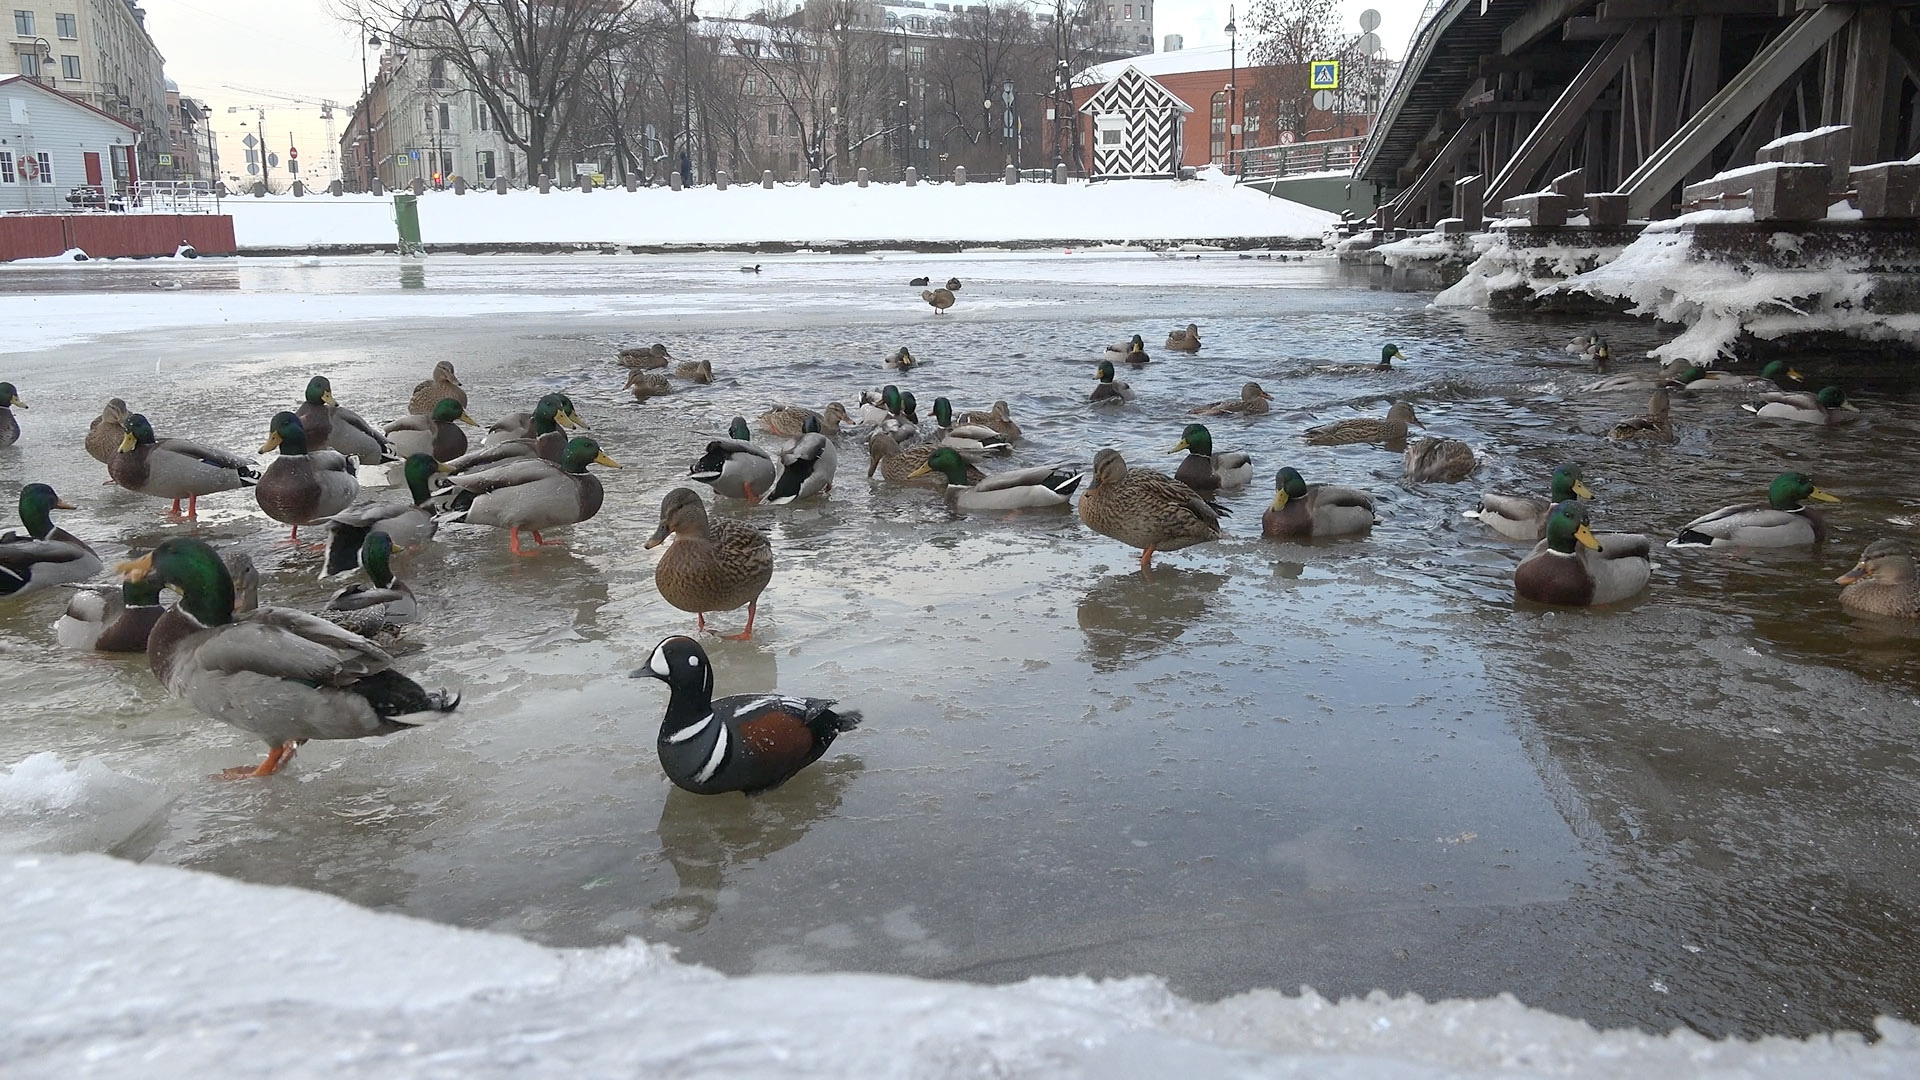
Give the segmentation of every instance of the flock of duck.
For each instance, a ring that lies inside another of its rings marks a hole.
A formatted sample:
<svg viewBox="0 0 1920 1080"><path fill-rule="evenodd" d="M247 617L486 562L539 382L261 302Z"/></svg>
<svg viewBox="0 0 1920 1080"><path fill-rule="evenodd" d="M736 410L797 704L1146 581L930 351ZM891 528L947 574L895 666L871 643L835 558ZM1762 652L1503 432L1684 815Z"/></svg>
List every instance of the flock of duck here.
<svg viewBox="0 0 1920 1080"><path fill-rule="evenodd" d="M144 654L169 693L267 743L266 760L226 775L270 776L306 741L384 735L433 722L458 708L458 692L425 689L394 666L419 604L391 564L454 522L504 529L516 557L559 543L541 533L594 518L605 493L589 466L615 468L566 394L552 393L491 425L476 447L464 429L478 426L452 365L443 361L413 391L406 416L379 428L337 401L325 376L312 377L298 406L272 416L259 453L274 455L263 470L251 458L182 438L159 437L146 417L113 398L90 427L83 445L122 489L170 502L169 517L193 520L200 497L249 488L263 513L291 529L325 528L320 576L356 576L318 612L257 604L258 576L244 556L183 533L116 564L118 587L87 586L106 566L92 546L52 523L53 511L72 508L45 484L27 483L18 497L23 532L0 536L0 599L75 586L55 633L62 646ZM726 499L782 505L831 493L844 428L863 433L870 479L936 489L956 511L1011 512L1072 507L1088 528L1140 550L1140 570L1151 572L1153 555L1221 539L1226 511L1214 497L1253 481L1250 453L1216 449L1208 426L1195 419L1168 452L1187 454L1172 474L1129 465L1115 448L1098 450L1087 473L1052 464L988 472L981 465L1014 449L1022 434L1006 401L965 413L936 397L927 431L913 393L891 384L862 394L855 408L777 405L757 417L760 427L785 442L776 450L758 445L744 416L688 466L688 477ZM715 699L711 663L694 637L665 639L633 675L663 680L670 690L657 748L668 778L695 793L768 790L816 759L861 717L826 700L763 694ZM1515 570L1514 590L1521 599L1566 607L1617 604L1649 587L1651 541L1642 534L1593 532L1580 469L1566 464L1551 476L1544 496L1487 491L1469 515L1503 537L1535 544ZM654 570L659 595L708 630L705 614L746 608L745 640L776 565L770 537L751 523L711 514L695 488L677 486L664 497L648 549L671 542ZM1756 415L1831 426L1858 413L1836 386L1808 394L1777 385L1799 375L1777 362L1755 380L1689 366L1601 378L1589 390L1650 390L1649 412L1614 426L1615 440L1672 441L1672 400L1722 389L1745 392ZM1838 501L1799 472L1775 479L1764 500L1727 506L1686 523L1668 546L1723 548L1808 546L1825 539L1825 522L1807 503ZM1459 481L1477 468L1476 453L1462 440L1410 436L1421 423L1409 402L1395 402L1384 416L1343 420L1299 432L1310 446L1377 444L1401 450L1408 481ZM1279 468L1260 532L1274 538L1361 536L1378 523L1373 496L1360 489L1307 481L1295 467ZM1905 545L1879 539L1840 580L1842 606L1869 615L1920 618L1920 583ZM618 353L638 401L673 392L673 379L711 383L710 363L679 363L658 343ZM1105 349L1087 405L1103 410L1137 400L1116 367L1151 363L1142 335ZM1195 418L1267 415L1272 396L1250 381L1237 397L1191 407ZM362 498L357 466L384 462L404 483L404 498ZM0 447L20 439L17 388L0 381ZM1169 332L1165 351L1193 355L1203 348L1197 324ZM1401 350L1387 344L1377 364L1331 364L1328 373L1390 371ZM1568 346L1606 371L1608 345L1593 336ZM938 312L951 305L958 279L926 294ZM917 363L903 347L882 362L904 375ZM181 599L169 608L160 599L169 586Z"/></svg>

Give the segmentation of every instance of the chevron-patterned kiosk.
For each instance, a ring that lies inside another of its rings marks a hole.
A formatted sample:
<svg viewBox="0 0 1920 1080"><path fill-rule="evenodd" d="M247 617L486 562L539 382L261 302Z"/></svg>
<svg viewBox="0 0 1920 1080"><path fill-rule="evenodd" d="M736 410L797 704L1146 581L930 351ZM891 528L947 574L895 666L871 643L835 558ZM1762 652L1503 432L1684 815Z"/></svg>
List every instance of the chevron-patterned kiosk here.
<svg viewBox="0 0 1920 1080"><path fill-rule="evenodd" d="M1194 109L1131 64L1081 106L1080 111L1092 117L1094 129L1094 165L1091 179L1168 178L1178 175L1183 118Z"/></svg>

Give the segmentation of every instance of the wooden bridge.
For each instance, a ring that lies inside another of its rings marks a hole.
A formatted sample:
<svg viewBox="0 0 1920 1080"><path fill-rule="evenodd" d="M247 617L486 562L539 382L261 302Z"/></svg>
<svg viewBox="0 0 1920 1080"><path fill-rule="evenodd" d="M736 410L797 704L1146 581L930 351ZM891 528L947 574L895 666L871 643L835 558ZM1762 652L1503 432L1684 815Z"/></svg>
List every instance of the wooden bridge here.
<svg viewBox="0 0 1920 1080"><path fill-rule="evenodd" d="M1595 225L1674 215L1687 197L1695 203L1727 194L1705 180L1756 161L1831 163L1835 183L1799 183L1763 166L1746 189L1794 204L1781 212L1799 216L1849 184L1849 168L1904 161L1920 151L1915 93L1920 89L1920 35L1914 23L1919 0L1432 0L1358 162L1354 177L1378 186L1379 223L1386 228L1439 224L1450 217L1474 229L1485 207L1529 208L1512 200L1550 187L1579 192ZM1894 203L1911 203L1920 163L1893 167ZM1797 132L1813 133L1809 156L1795 154ZM1871 182L1885 185L1885 168Z"/></svg>

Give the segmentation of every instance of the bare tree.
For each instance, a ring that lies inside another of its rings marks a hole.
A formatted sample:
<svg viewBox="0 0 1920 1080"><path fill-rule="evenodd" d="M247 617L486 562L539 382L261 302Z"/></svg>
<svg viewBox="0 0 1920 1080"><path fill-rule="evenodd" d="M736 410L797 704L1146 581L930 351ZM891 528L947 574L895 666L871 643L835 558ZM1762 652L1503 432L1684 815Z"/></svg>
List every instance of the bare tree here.
<svg viewBox="0 0 1920 1080"><path fill-rule="evenodd" d="M1257 100L1270 111L1277 132L1284 129L1305 138L1312 97L1305 66L1315 59L1326 59L1336 54L1343 45L1338 29L1339 0L1256 0L1248 15L1248 27L1259 40L1248 52L1250 63L1265 68L1242 101ZM1240 122L1239 116L1229 122Z"/></svg>

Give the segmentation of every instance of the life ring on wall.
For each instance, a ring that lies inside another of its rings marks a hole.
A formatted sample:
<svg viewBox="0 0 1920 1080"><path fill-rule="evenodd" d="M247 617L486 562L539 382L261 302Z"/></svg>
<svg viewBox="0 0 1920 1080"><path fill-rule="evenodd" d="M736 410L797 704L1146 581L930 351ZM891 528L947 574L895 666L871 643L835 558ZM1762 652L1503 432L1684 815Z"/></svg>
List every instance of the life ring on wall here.
<svg viewBox="0 0 1920 1080"><path fill-rule="evenodd" d="M19 159L19 170L22 177L29 180L36 179L40 171L36 157L27 156Z"/></svg>

